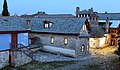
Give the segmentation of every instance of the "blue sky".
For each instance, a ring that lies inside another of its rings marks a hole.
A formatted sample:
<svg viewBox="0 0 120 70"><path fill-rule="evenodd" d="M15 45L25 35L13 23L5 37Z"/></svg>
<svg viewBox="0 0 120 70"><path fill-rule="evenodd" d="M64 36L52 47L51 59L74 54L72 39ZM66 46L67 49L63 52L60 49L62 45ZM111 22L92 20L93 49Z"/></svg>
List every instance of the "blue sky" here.
<svg viewBox="0 0 120 70"><path fill-rule="evenodd" d="M75 14L75 7L78 6L79 6L81 10L85 9L89 9L89 8L93 7L95 11L102 12L108 11L109 12L120 12L120 0L7 0L8 5L8 9L9 9L11 15L13 15L15 12L20 15L23 14L27 13L28 14L33 14L39 11L44 11L49 14L67 14L65 13L71 14ZM2 10L3 0L1 0L0 3L0 12L2 12Z"/></svg>

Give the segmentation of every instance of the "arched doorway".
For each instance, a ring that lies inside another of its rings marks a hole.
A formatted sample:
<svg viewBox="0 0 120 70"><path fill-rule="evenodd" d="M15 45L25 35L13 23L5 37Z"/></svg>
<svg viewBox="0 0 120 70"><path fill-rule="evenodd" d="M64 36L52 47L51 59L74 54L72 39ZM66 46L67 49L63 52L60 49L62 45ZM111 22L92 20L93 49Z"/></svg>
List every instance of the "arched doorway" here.
<svg viewBox="0 0 120 70"><path fill-rule="evenodd" d="M31 43L31 45L42 45L40 37L34 37L30 39Z"/></svg>

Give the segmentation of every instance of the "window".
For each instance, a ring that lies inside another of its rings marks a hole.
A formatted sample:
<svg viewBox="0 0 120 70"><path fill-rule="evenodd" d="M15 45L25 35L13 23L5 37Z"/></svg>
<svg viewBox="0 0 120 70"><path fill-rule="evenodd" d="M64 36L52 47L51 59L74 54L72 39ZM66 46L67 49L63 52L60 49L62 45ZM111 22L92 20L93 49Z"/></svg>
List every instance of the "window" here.
<svg viewBox="0 0 120 70"><path fill-rule="evenodd" d="M82 45L81 50L83 53L85 51L85 47L86 46Z"/></svg>
<svg viewBox="0 0 120 70"><path fill-rule="evenodd" d="M52 36L50 41L52 45L54 42L54 37L53 38Z"/></svg>
<svg viewBox="0 0 120 70"><path fill-rule="evenodd" d="M84 17L84 14L82 14L82 17Z"/></svg>
<svg viewBox="0 0 120 70"><path fill-rule="evenodd" d="M44 27L47 28L49 27L49 24L48 23L44 23Z"/></svg>
<svg viewBox="0 0 120 70"><path fill-rule="evenodd" d="M46 20L43 21L44 25L44 29L45 27L46 29L51 27L53 24L53 22Z"/></svg>
<svg viewBox="0 0 120 70"><path fill-rule="evenodd" d="M82 30L86 30L86 25L84 23L83 28Z"/></svg>
<svg viewBox="0 0 120 70"><path fill-rule="evenodd" d="M66 37L64 40L64 44L67 45L68 43L68 39Z"/></svg>
<svg viewBox="0 0 120 70"><path fill-rule="evenodd" d="M81 13L80 16L81 17L82 17Z"/></svg>
<svg viewBox="0 0 120 70"><path fill-rule="evenodd" d="M93 19L94 21L94 18Z"/></svg>

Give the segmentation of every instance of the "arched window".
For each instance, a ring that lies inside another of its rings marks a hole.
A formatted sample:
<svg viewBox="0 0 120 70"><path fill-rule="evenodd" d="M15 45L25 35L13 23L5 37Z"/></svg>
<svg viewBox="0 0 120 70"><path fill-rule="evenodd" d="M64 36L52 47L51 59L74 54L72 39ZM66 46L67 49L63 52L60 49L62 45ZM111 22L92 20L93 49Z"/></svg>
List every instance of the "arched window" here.
<svg viewBox="0 0 120 70"><path fill-rule="evenodd" d="M68 43L68 39L66 38L64 38L64 44L67 45Z"/></svg>
<svg viewBox="0 0 120 70"><path fill-rule="evenodd" d="M54 37L53 38L52 36L50 41L52 45L54 42Z"/></svg>
<svg viewBox="0 0 120 70"><path fill-rule="evenodd" d="M94 16L93 19L94 21Z"/></svg>
<svg viewBox="0 0 120 70"><path fill-rule="evenodd" d="M82 45L81 50L83 53L85 51L85 47L86 46Z"/></svg>

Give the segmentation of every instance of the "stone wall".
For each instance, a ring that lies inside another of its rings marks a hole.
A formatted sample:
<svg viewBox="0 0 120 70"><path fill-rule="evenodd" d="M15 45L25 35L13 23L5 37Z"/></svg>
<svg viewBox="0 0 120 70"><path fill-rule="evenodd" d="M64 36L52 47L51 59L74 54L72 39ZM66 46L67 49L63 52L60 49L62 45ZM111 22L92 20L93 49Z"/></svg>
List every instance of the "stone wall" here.
<svg viewBox="0 0 120 70"><path fill-rule="evenodd" d="M42 44L47 46L51 46L63 48L75 50L77 55L79 54L84 55L85 55L86 51L88 54L89 50L89 42L88 37L80 38L78 37L80 36L74 35L63 35L49 34L42 34L33 33L29 34L29 36L34 37L39 37ZM64 43L64 39L67 38L68 39L68 43L66 46ZM51 44L50 39L51 41L51 37L54 37L54 42L55 43ZM82 49L81 46L84 45L85 47L85 48L84 52L80 50Z"/></svg>
<svg viewBox="0 0 120 70"><path fill-rule="evenodd" d="M77 40L76 43L76 50L75 48L76 52L76 55L79 56L85 56L89 54L89 46L90 48L89 43L89 38L85 37L87 38L79 38L75 40ZM84 48L81 47L84 45Z"/></svg>
<svg viewBox="0 0 120 70"><path fill-rule="evenodd" d="M32 61L33 60L24 53L20 51L15 51L16 57L15 62L15 66L13 67L17 67L28 63Z"/></svg>
<svg viewBox="0 0 120 70"><path fill-rule="evenodd" d="M4 52L0 52L0 68L2 68L8 65L9 65L9 51L2 51Z"/></svg>
<svg viewBox="0 0 120 70"><path fill-rule="evenodd" d="M32 33L34 34L30 34L34 37L39 37L42 44L45 45L54 46L64 48L74 49L75 51L76 43L76 37L78 36L68 35L60 35L46 34L42 34ZM68 43L66 46L64 43L64 39L67 38L68 39ZM51 41L51 37L54 37L54 42L55 43L51 44L50 39Z"/></svg>

